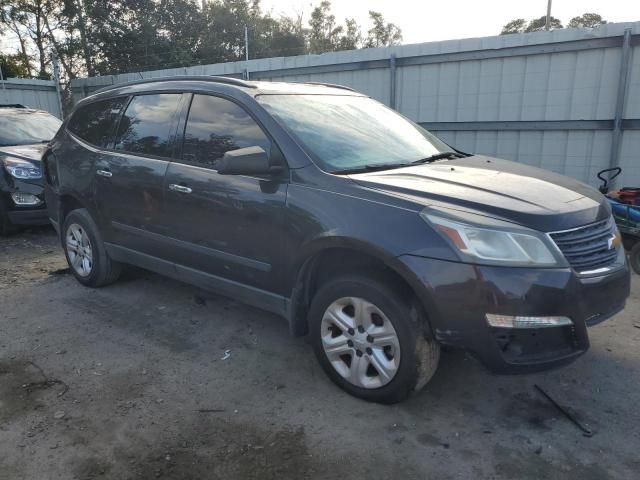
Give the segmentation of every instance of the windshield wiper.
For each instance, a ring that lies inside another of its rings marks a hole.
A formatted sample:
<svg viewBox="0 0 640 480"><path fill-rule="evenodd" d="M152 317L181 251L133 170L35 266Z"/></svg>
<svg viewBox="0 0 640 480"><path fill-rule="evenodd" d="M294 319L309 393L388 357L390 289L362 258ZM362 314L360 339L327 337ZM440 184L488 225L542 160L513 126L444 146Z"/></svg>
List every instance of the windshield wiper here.
<svg viewBox="0 0 640 480"><path fill-rule="evenodd" d="M446 151L448 152L443 152L408 163L371 164L348 169L332 171L333 174L353 174L362 173L406 167L418 164L430 163L440 159L453 157L458 158L463 158L468 156L468 155L454 151Z"/></svg>
<svg viewBox="0 0 640 480"><path fill-rule="evenodd" d="M448 158L452 157L459 158L463 158L467 156L467 155L458 152L452 151L444 152L432 155L428 157L423 158L411 163L415 164L419 164L430 163L440 159Z"/></svg>
<svg viewBox="0 0 640 480"><path fill-rule="evenodd" d="M374 164L348 169L332 171L331 173L336 174L353 174L370 172L384 170L388 170L397 168L406 167L411 165L411 163L391 163L387 164Z"/></svg>

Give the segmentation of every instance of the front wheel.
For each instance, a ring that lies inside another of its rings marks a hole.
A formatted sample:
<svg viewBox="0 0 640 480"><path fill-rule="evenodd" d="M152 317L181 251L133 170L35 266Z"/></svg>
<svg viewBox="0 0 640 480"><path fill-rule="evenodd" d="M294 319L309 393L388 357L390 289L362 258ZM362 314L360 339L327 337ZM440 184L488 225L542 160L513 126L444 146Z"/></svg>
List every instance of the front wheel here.
<svg viewBox="0 0 640 480"><path fill-rule="evenodd" d="M440 350L436 342L425 337L423 324L411 302L388 282L364 276L348 276L329 281L322 286L314 297L310 310L310 324L311 340L317 357L326 373L336 384L349 393L365 400L388 404L404 400L413 391L422 388L432 377L438 365Z"/></svg>

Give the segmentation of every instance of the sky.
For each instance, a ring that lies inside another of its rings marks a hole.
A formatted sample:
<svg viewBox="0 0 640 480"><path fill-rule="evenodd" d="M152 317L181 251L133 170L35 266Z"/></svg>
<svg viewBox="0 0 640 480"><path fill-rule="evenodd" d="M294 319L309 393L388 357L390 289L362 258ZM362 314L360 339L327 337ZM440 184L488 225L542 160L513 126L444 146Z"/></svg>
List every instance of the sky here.
<svg viewBox="0 0 640 480"><path fill-rule="evenodd" d="M332 11L342 24L345 17L354 17L363 27L363 34L368 28L368 10L380 11L387 20L396 23L403 31L403 44L453 39L498 35L503 25L516 18L538 18L546 14L547 0L444 0L440 1L428 0L332 0ZM565 26L570 19L586 12L598 13L610 22L640 21L640 0L552 0L552 16L559 18ZM320 4L320 0L260 0L264 10L271 10L275 15L284 14L292 16L302 13L306 22L314 5Z"/></svg>

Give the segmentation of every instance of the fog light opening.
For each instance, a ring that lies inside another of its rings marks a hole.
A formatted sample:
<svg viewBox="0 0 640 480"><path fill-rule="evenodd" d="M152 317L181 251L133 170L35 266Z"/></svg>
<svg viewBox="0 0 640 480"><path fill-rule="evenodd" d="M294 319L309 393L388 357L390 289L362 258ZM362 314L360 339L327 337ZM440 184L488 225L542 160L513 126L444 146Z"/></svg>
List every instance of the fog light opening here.
<svg viewBox="0 0 640 480"><path fill-rule="evenodd" d="M572 325L572 321L569 317L563 316L516 316L492 314L486 314L486 318L489 325L493 327L504 328L540 328Z"/></svg>
<svg viewBox="0 0 640 480"><path fill-rule="evenodd" d="M41 204L42 202L36 195L20 192L15 193L11 193L11 197L14 203L19 206L36 206Z"/></svg>

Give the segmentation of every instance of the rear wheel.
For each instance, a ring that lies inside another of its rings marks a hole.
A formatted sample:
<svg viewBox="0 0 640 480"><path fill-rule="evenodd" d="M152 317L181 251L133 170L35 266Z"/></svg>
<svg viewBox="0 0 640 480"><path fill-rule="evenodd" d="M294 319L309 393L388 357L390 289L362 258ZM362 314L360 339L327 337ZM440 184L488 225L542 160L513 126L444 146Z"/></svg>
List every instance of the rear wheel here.
<svg viewBox="0 0 640 480"><path fill-rule="evenodd" d="M62 232L63 236L62 240L65 253L71 271L79 282L86 286L93 287L100 287L116 281L121 271L121 265L110 258L105 248L97 226L86 209L78 209L69 213L65 219Z"/></svg>
<svg viewBox="0 0 640 480"><path fill-rule="evenodd" d="M410 301L388 282L363 276L346 276L324 283L313 299L310 311L310 329L315 353L327 375L338 385L352 395L371 401L382 403L395 403L403 400L413 391L422 388L430 379L437 368L440 350L436 342L425 337L423 325Z"/></svg>
<svg viewBox="0 0 640 480"><path fill-rule="evenodd" d="M640 240L635 243L635 245L630 249L629 260L630 264L635 273L640 275Z"/></svg>

